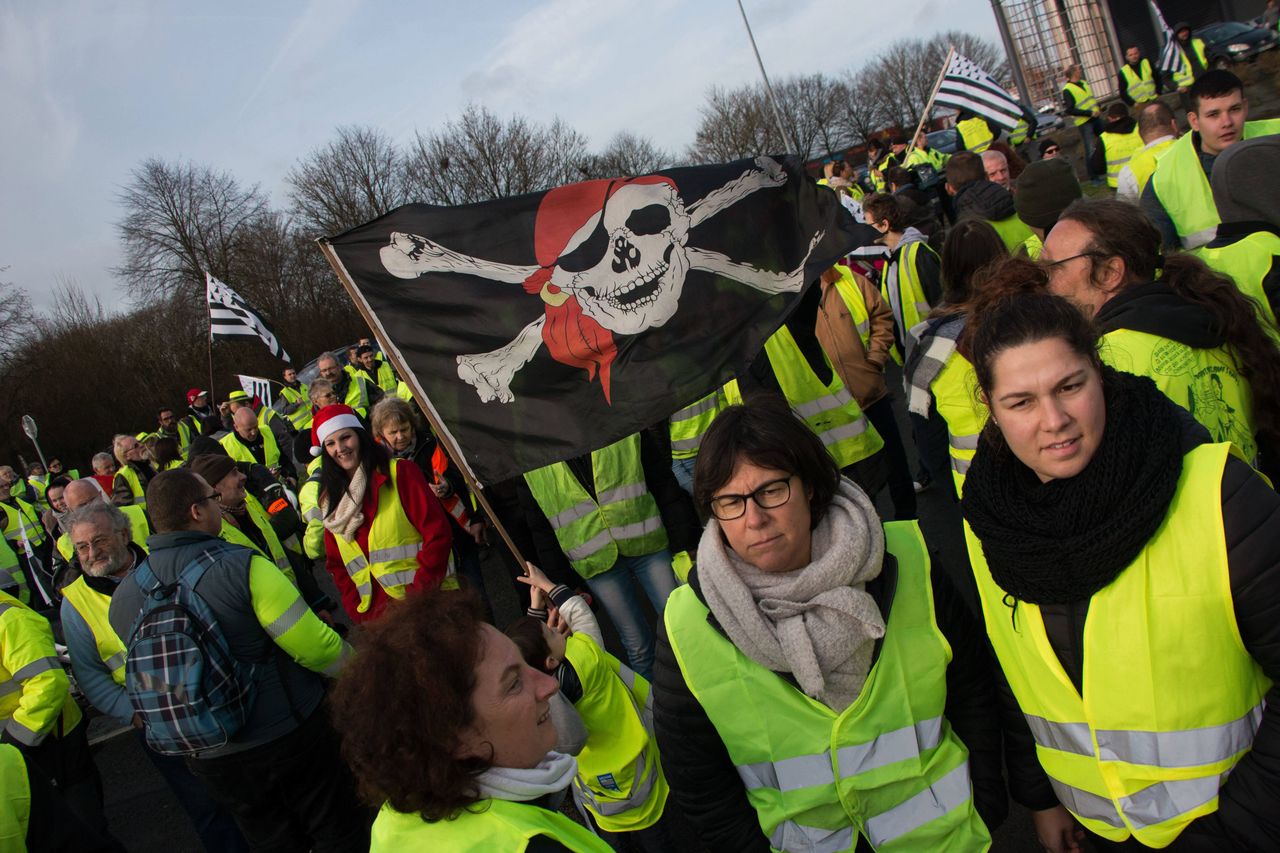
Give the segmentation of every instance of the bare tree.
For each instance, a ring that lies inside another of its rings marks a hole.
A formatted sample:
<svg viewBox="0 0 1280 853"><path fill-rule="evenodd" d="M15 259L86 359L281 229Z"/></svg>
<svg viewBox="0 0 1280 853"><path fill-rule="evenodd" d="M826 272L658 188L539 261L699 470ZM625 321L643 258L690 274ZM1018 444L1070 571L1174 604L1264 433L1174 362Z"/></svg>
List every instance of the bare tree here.
<svg viewBox="0 0 1280 853"><path fill-rule="evenodd" d="M671 153L659 148L649 139L626 131L617 134L602 152L588 158L582 171L583 178L605 178L648 174L672 165L675 158Z"/></svg>
<svg viewBox="0 0 1280 853"><path fill-rule="evenodd" d="M875 83L869 76L850 72L846 77L843 86L845 97L835 118L835 123L841 128L843 136L851 143L864 142L887 123L883 103L875 90Z"/></svg>
<svg viewBox="0 0 1280 853"><path fill-rule="evenodd" d="M0 282L0 366L7 364L16 350L20 348L32 331L33 316L30 298L26 290L6 282ZM0 273L8 268L0 268Z"/></svg>
<svg viewBox="0 0 1280 853"><path fill-rule="evenodd" d="M483 107L472 104L457 120L448 122L441 130L426 134L418 133L405 162L405 183L411 196L439 204L456 205L534 192L581 179L588 160L586 138L558 118L543 126L517 115L505 121Z"/></svg>
<svg viewBox="0 0 1280 853"><path fill-rule="evenodd" d="M302 230L315 236L331 235L371 220L406 201L404 182L405 173L400 153L385 134L373 128L346 126L337 128L335 139L311 152L291 169L286 178L295 219Z"/></svg>
<svg viewBox="0 0 1280 853"><path fill-rule="evenodd" d="M951 30L938 34L925 42L922 61L927 67L931 67L935 80L950 47L954 46L958 52L975 63L1003 85L1010 85L1007 57L1002 47L989 40L973 34Z"/></svg>
<svg viewBox="0 0 1280 853"><path fill-rule="evenodd" d="M113 272L123 278L128 294L141 300L185 294L193 300L202 297L205 269L220 277L230 265L237 238L266 210L267 200L257 187L244 188L233 176L191 163L167 163L155 158L144 161L132 174L132 180L118 195L125 217L116 225L124 248L124 263Z"/></svg>
<svg viewBox="0 0 1280 853"><path fill-rule="evenodd" d="M722 162L780 152L791 147L783 141L771 110L761 91L752 85L731 90L715 87L708 92L694 141L689 150L689 159L695 162Z"/></svg>

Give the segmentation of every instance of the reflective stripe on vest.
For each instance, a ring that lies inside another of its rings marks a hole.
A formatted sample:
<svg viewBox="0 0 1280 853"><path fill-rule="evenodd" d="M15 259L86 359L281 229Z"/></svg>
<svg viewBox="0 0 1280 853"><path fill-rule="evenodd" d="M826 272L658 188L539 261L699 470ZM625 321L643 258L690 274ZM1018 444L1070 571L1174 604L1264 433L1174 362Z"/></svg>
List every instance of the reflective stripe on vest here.
<svg viewBox="0 0 1280 853"><path fill-rule="evenodd" d="M1195 134L1187 133L1177 140L1159 159L1151 179L1158 199L1174 224L1184 248L1188 250L1198 249L1211 241L1221 220L1213 197L1210 182L1206 176L1194 143ZM1242 138L1249 139L1280 133L1280 119L1245 122Z"/></svg>
<svg viewBox="0 0 1280 853"><path fill-rule="evenodd" d="M684 459L696 457L701 441L707 430L724 407L724 402L718 389L684 407L670 416L669 433L673 458Z"/></svg>
<svg viewBox="0 0 1280 853"><path fill-rule="evenodd" d="M1129 98L1138 104L1156 99L1156 88L1151 66L1149 61L1145 58L1141 60L1139 72L1135 72L1131 66L1127 63L1121 66L1121 72L1125 79Z"/></svg>
<svg viewBox="0 0 1280 853"><path fill-rule="evenodd" d="M262 440L262 461L255 458L250 448L243 443L238 434L233 431L222 437L219 441L233 460L261 464L269 468L278 466L280 461L280 450L274 435L269 427L260 427L259 434Z"/></svg>
<svg viewBox="0 0 1280 853"><path fill-rule="evenodd" d="M955 126L964 144L965 149L973 153L980 154L987 150L994 140L991 130L985 120L979 117L974 117L960 122Z"/></svg>
<svg viewBox="0 0 1280 853"><path fill-rule="evenodd" d="M1010 134L1009 139L1009 144L1014 147L1022 144L1026 139L1029 132L1029 126L1025 119L1019 119L1018 123Z"/></svg>
<svg viewBox="0 0 1280 853"><path fill-rule="evenodd" d="M1121 170L1129 163L1132 156L1144 146L1136 126L1131 132L1123 134L1107 131L1103 131L1100 135L1104 148L1107 167L1106 177L1108 186L1115 188L1118 184L1118 180Z"/></svg>
<svg viewBox="0 0 1280 853"><path fill-rule="evenodd" d="M1195 80L1195 73L1186 49L1179 42L1178 49L1180 61L1180 66L1173 74L1173 80L1176 87L1180 89L1190 86ZM1198 38L1189 38L1190 46L1203 70L1209 69L1203 40Z"/></svg>
<svg viewBox="0 0 1280 853"><path fill-rule="evenodd" d="M19 498L12 498L12 503L0 503L0 507L6 515L4 538L11 543L15 554L25 552L22 544L25 538L34 548L43 545L47 536L43 525L39 520L39 512L30 504Z"/></svg>
<svg viewBox="0 0 1280 853"><path fill-rule="evenodd" d="M1095 109L1097 105L1088 82L1082 79L1075 83L1069 82L1064 85L1064 90L1071 93L1074 100L1075 108L1085 112L1089 112ZM1076 127L1081 126L1091 121L1092 117L1073 116L1072 118Z"/></svg>
<svg viewBox="0 0 1280 853"><path fill-rule="evenodd" d="M646 484L640 454L640 437L637 432L590 454L595 499L591 495L563 461L525 473L524 477L536 502L552 526L559 544L577 572L586 579L612 568L619 556L641 556L667 548L668 540L657 505Z"/></svg>
<svg viewBox="0 0 1280 853"><path fill-rule="evenodd" d="M899 248L889 266L882 289L882 295L890 306L904 346L908 344L909 330L919 325L932 309L924 294L917 263L920 251L933 252L923 241L915 241Z"/></svg>
<svg viewBox="0 0 1280 853"><path fill-rule="evenodd" d="M839 277L835 283L836 290L843 301L862 343L864 351L869 352L870 346L870 333L869 314L864 297L853 277L853 273L849 268L838 264L835 268L839 273Z"/></svg>
<svg viewBox="0 0 1280 853"><path fill-rule="evenodd" d="M838 466L842 468L871 456L883 447L883 441L834 371L828 384L821 384L785 324L766 341L765 352L782 391L792 408L818 436Z"/></svg>
<svg viewBox="0 0 1280 853"><path fill-rule="evenodd" d="M62 590L65 599L85 622L93 637L96 649L100 658L109 671L112 679L116 684L124 686L125 680L126 647L109 623L108 613L112 598L89 587L82 575Z"/></svg>
<svg viewBox="0 0 1280 853"><path fill-rule="evenodd" d="M1132 156L1128 167L1132 173L1136 184L1138 196L1141 196L1157 166L1158 160L1176 141L1175 137L1170 136L1162 140L1147 144Z"/></svg>
<svg viewBox="0 0 1280 853"><path fill-rule="evenodd" d="M406 596L406 587L414 581L419 570L417 556L422 546L421 535L408 519L399 499L397 479L400 466L415 464L406 460L392 459L390 469L390 478L382 484L377 496L377 506L368 535L368 556L363 552L358 542L335 535L334 540L349 577L360 596L359 613L367 612L372 602L372 585L375 580L390 598L399 600ZM446 567L446 582L454 574L454 567L451 555Z"/></svg>
<svg viewBox="0 0 1280 853"><path fill-rule="evenodd" d="M1193 820L1218 810L1218 791L1225 777L1251 747L1271 681L1240 643L1230 582L1220 496L1222 474L1232 447L1222 443L1199 445L1184 456L1176 490L1164 521L1136 558L1112 582L1091 596L1084 632L1082 685L1079 691L1066 674L1049 641L1039 606L1019 601L1014 626L1003 590L994 582L979 542L966 525L966 539L988 634L1037 745L1037 755L1062 803L1090 830L1117 843L1132 836L1147 847L1168 847ZM1187 649L1185 636L1195 631L1195 648Z"/></svg>
<svg viewBox="0 0 1280 853"><path fill-rule="evenodd" d="M897 592L887 616L882 648L857 699L840 713L811 698L743 654L709 622L707 609L690 586L680 587L669 600L663 616L674 656L691 693L707 713L747 789L747 796L773 849L851 851L864 835L880 853L932 850L986 850L990 837L973 805L966 749L942 716L946 700L945 673L951 653L934 620L926 545L914 521L885 524L886 551L898 560ZM760 713L743 714L748 706Z"/></svg>

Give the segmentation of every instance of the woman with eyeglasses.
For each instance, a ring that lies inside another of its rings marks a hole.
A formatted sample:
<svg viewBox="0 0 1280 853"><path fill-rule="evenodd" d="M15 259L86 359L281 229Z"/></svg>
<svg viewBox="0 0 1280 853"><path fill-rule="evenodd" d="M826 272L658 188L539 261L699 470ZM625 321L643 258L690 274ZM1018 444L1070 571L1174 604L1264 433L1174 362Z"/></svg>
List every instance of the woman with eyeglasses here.
<svg viewBox="0 0 1280 853"><path fill-rule="evenodd" d="M979 627L931 561L916 521L881 523L868 496L841 475L817 436L779 399L758 396L722 412L704 436L695 470L695 499L711 514L688 582L668 599L653 685L657 736L672 794L708 849L743 851L783 850L983 851L1007 807L989 663Z"/></svg>
<svg viewBox="0 0 1280 853"><path fill-rule="evenodd" d="M1193 414L1217 442L1231 441L1274 480L1280 469L1280 350L1258 321L1255 310L1230 279L1213 272L1199 259L1183 252L1162 256L1160 233L1137 207L1114 200L1080 200L1067 207L1047 238L1041 258L1044 272L1030 271L1023 277L1028 290L1044 287L1072 301L1099 325L1103 335L1102 359L1114 368L1152 378L1161 391Z"/></svg>

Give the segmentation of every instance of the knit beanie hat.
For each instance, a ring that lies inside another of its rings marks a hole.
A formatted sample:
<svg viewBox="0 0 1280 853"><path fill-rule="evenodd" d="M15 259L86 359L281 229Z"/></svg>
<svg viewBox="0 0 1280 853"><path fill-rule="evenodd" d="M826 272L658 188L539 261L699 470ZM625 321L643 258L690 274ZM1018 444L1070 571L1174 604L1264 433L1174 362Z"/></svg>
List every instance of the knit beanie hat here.
<svg viewBox="0 0 1280 853"><path fill-rule="evenodd" d="M313 417L311 456L320 456L324 442L328 436L342 429L349 428L364 431L364 426L352 408L344 404L334 404L321 408Z"/></svg>
<svg viewBox="0 0 1280 853"><path fill-rule="evenodd" d="M192 460L201 455L211 454L227 456L226 449L215 439L209 436L198 436L192 439L188 448L188 459ZM190 467L190 461L187 466Z"/></svg>
<svg viewBox="0 0 1280 853"><path fill-rule="evenodd" d="M1061 214L1071 202L1082 197L1082 191L1070 162L1062 158L1035 161L1026 167L1017 180L1014 196L1016 210L1020 219L1029 226L1046 230L1051 229Z"/></svg>
<svg viewBox="0 0 1280 853"><path fill-rule="evenodd" d="M192 458L189 464L192 472L200 475L208 483L212 486L216 486L226 476L236 469L236 462L227 455L205 454Z"/></svg>
<svg viewBox="0 0 1280 853"><path fill-rule="evenodd" d="M1232 144L1218 156L1213 166L1211 183L1215 202L1223 222L1263 222L1280 227L1280 136L1270 135Z"/></svg>

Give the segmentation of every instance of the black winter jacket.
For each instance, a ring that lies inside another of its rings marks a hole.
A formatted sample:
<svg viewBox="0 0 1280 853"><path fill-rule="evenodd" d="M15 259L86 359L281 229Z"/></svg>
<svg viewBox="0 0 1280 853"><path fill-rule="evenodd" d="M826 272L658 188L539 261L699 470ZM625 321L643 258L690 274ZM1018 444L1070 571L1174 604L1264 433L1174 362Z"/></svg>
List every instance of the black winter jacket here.
<svg viewBox="0 0 1280 853"><path fill-rule="evenodd" d="M654 679L655 730L671 794L708 850L768 852L770 848L725 746L701 705L693 696L676 661L664 624L660 630ZM1001 771L1001 742L992 674L995 669L982 627L968 611L936 562L931 573L937 623L952 649L953 658L946 675L947 700L944 715L970 752L970 769L977 810L990 829L995 829L1007 815L1007 795ZM898 575L896 559L887 553L880 575L865 585L887 620L893 601ZM700 599L704 600L694 568L688 582ZM774 673L795 687L794 678L788 673ZM865 839L860 839L857 850L871 850ZM873 666L882 648L879 641L873 653ZM707 616L713 627L724 633L712 615Z"/></svg>
<svg viewBox="0 0 1280 853"><path fill-rule="evenodd" d="M1273 681L1280 685L1280 497L1241 460L1229 456L1222 478L1222 511L1230 582L1236 618L1244 646ZM1219 810L1191 823L1167 851L1280 850L1280 716L1280 689L1279 685L1268 692L1265 711L1250 752L1236 766L1219 794ZM1002 715L1005 720L1010 790L1015 800L1030 809L1045 809L1059 803L1035 755L1034 742L1006 680L998 668L996 678L1001 695ZM1090 601L1086 600L1068 605L1045 605L1040 608L1050 644L1078 690L1082 685L1084 629ZM1209 439L1207 432L1187 414L1182 412L1184 453ZM1121 849L1147 850L1132 841Z"/></svg>

